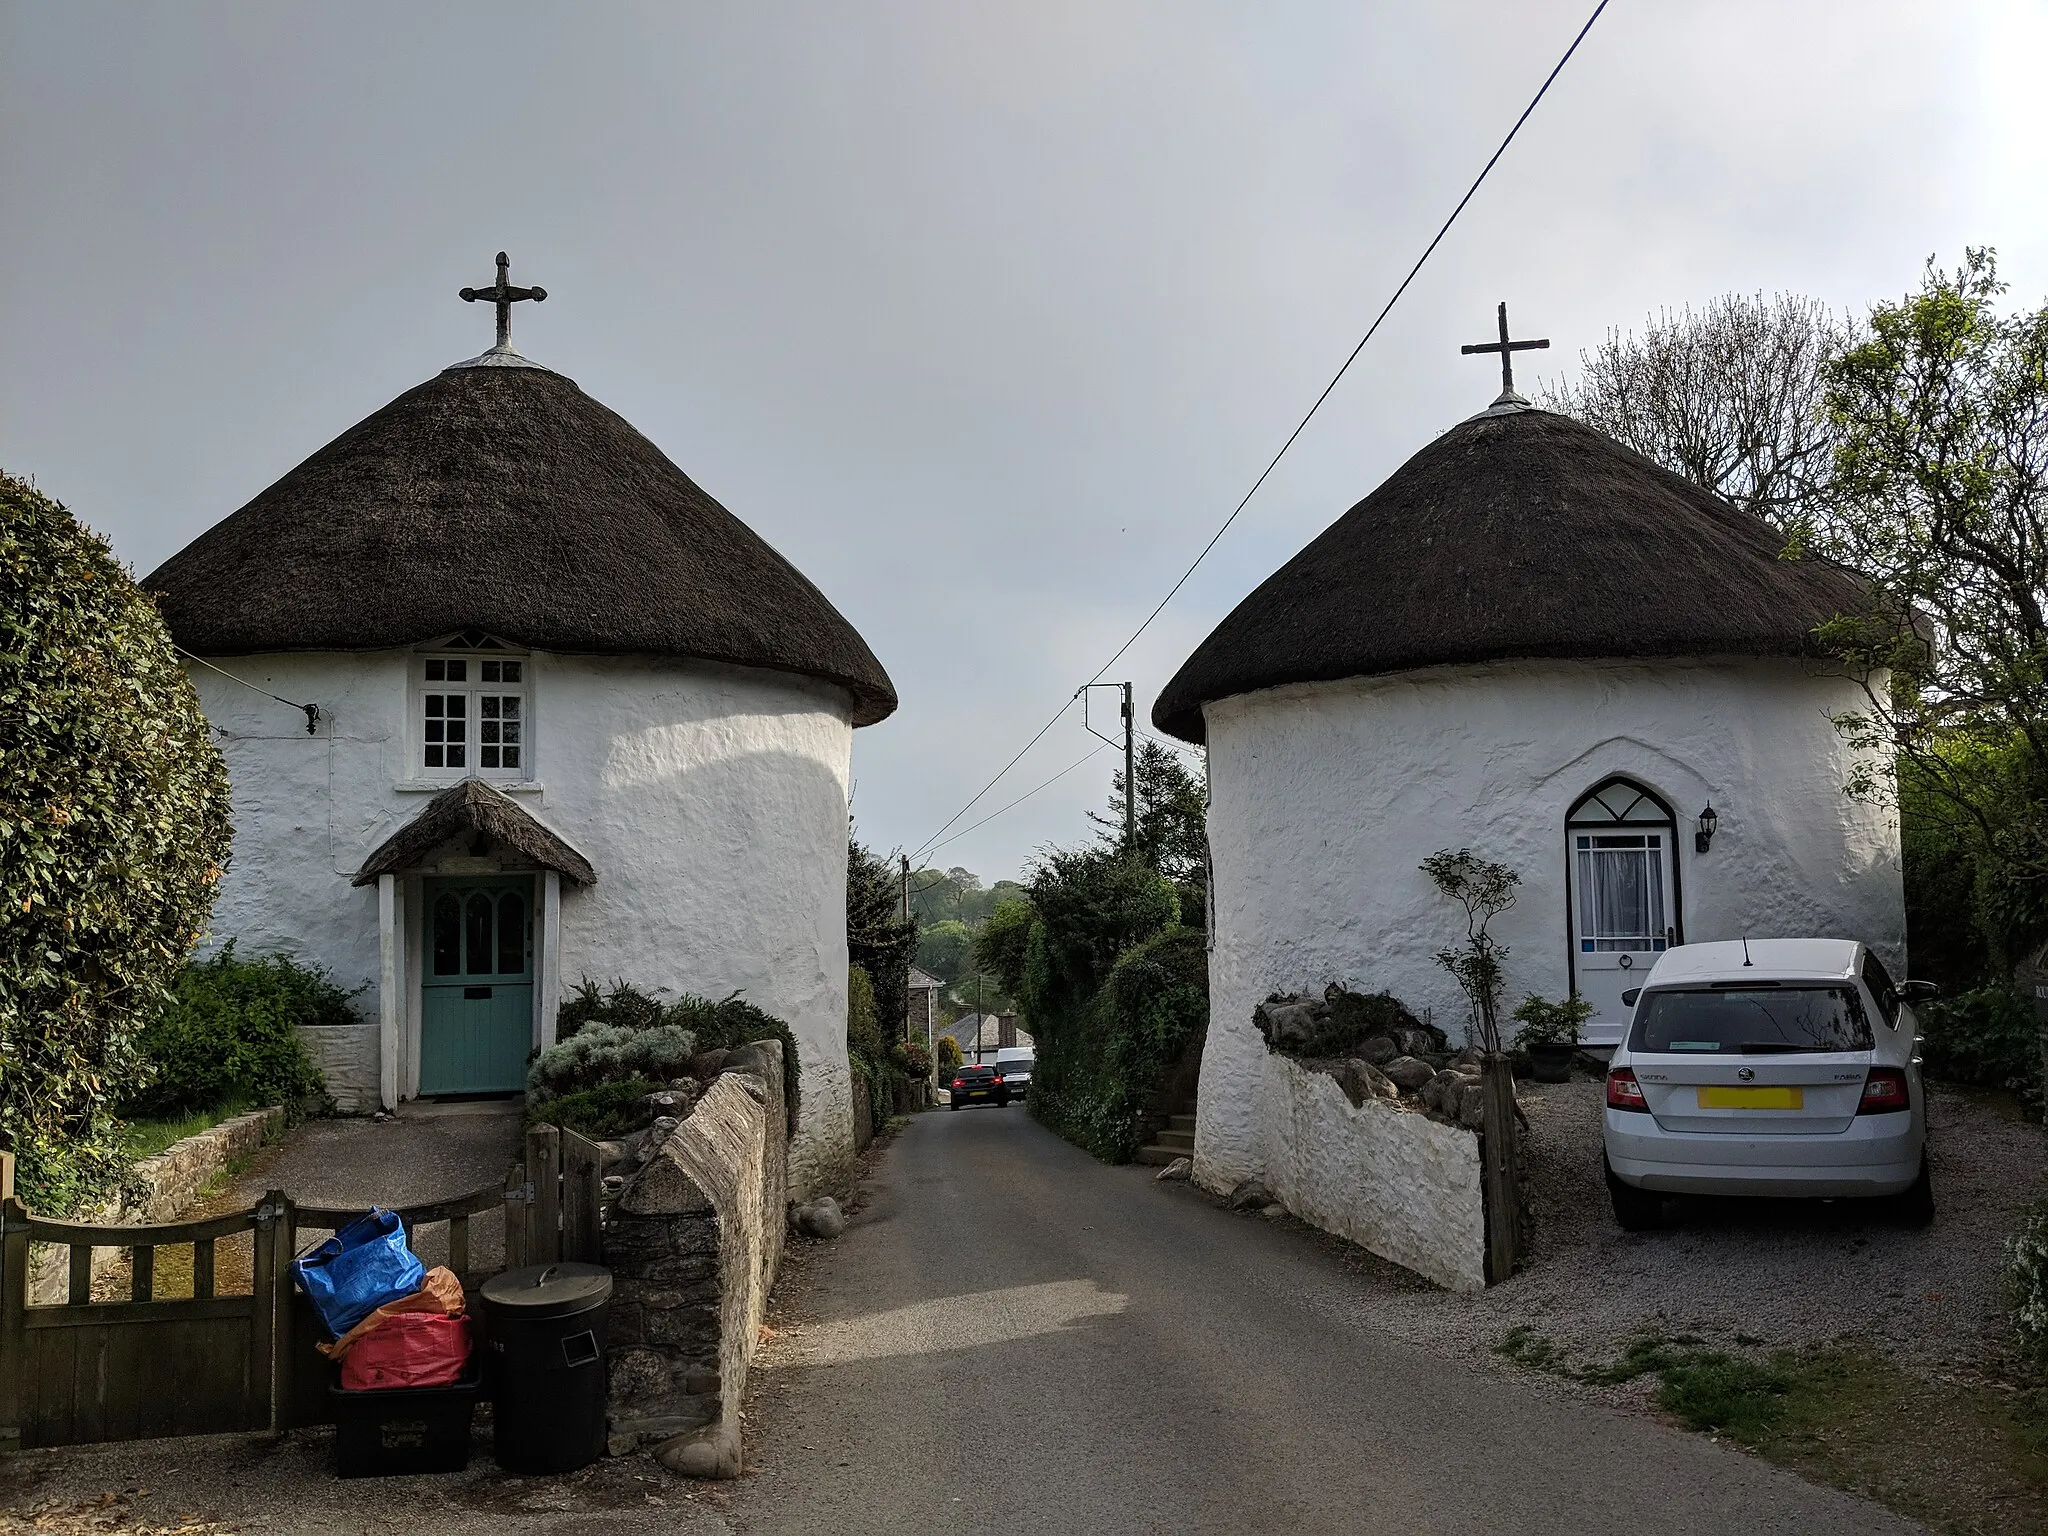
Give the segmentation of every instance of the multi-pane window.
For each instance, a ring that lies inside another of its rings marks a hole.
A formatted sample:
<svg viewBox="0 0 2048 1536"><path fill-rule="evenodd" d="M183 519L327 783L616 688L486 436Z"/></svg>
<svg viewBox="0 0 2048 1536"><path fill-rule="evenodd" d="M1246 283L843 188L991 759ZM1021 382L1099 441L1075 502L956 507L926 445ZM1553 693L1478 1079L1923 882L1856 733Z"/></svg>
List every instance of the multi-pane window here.
<svg viewBox="0 0 2048 1536"><path fill-rule="evenodd" d="M422 760L424 768L495 771L522 770L526 738L524 662L517 659L471 656L426 658L422 692Z"/></svg>

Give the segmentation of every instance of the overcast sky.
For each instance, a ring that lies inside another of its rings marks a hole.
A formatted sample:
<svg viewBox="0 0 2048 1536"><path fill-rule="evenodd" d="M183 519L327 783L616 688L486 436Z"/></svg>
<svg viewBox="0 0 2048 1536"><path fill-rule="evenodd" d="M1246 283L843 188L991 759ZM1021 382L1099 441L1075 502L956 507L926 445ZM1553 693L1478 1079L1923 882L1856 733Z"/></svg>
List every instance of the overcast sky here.
<svg viewBox="0 0 2048 1536"><path fill-rule="evenodd" d="M878 849L920 845L1129 634L1257 476L1585 19L1592 0L1373 3L651 4L6 4L0 29L0 466L36 477L144 573L346 427L491 338L489 312L454 295L489 280L499 247L550 299L516 315L516 343L621 413L813 579L866 636L903 696L897 716L856 736L856 819ZM2040 0L1617 0L1345 384L1201 571L1111 676L1136 681L1141 716L1188 651L1245 593L1433 436L1492 398L1496 365L1457 350L1491 334L1495 302L1554 349L1525 373L1557 372L1612 326L1731 290L1795 290L1854 307L1913 286L1924 258L1994 244L2021 301L2048 293L2048 96L2037 77L2048 34ZM934 856L993 878L1016 873L1038 846L1079 840L1108 789L1110 752ZM1069 765L1092 744L1076 718L1057 727L966 822Z"/></svg>

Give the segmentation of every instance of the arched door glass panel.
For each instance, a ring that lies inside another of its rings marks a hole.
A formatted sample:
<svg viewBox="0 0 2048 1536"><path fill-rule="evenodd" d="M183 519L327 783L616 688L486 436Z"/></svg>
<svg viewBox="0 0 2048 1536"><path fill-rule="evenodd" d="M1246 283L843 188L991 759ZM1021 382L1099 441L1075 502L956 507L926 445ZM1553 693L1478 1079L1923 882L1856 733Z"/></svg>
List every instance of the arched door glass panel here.
<svg viewBox="0 0 2048 1536"><path fill-rule="evenodd" d="M523 975L527 968L526 939L526 903L518 893L507 892L498 901L497 970L500 974Z"/></svg>
<svg viewBox="0 0 2048 1536"><path fill-rule="evenodd" d="M472 975L488 975L492 972L494 955L493 934L493 903L490 895L475 893L466 902L465 945L466 973Z"/></svg>
<svg viewBox="0 0 2048 1536"><path fill-rule="evenodd" d="M1659 955L1678 941L1675 820L1667 803L1631 779L1613 778L1599 784L1572 807L1567 826L1567 871L1573 990L1595 1008L1582 1033L1588 1044L1608 1045L1620 1041L1631 1011L1620 996L1639 984Z"/></svg>
<svg viewBox="0 0 2048 1536"><path fill-rule="evenodd" d="M460 901L453 893L446 893L438 897L433 906L433 966L435 975L450 976L459 974L461 969L461 928Z"/></svg>

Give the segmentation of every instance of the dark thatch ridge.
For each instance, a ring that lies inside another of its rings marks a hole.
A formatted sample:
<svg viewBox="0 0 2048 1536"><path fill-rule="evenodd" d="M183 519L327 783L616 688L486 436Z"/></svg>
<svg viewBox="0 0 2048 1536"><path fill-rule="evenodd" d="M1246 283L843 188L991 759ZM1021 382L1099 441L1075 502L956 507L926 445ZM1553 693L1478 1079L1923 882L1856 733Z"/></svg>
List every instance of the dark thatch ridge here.
<svg viewBox="0 0 2048 1536"><path fill-rule="evenodd" d="M1246 598L1193 653L1159 696L1151 715L1157 728L1194 743L1204 740L1204 703L1282 684L1378 675L1422 667L1521 658L1636 658L1690 656L1821 656L1814 628L1838 614L1868 610L1872 594L1860 577L1823 559L1783 559L1784 538L1768 525L1579 422L1534 409L1475 416L1424 448Z"/></svg>
<svg viewBox="0 0 2048 1536"><path fill-rule="evenodd" d="M814 585L616 414L584 394L571 380L540 367L456 367L412 389L343 434L173 557L146 580L178 644L200 655L401 647L474 628L534 648L600 654L653 653L780 670L824 680L850 692L856 726L887 717L898 703L891 680L860 636Z"/></svg>
<svg viewBox="0 0 2048 1536"><path fill-rule="evenodd" d="M371 854L351 883L363 887L387 873L398 874L418 866L433 851L453 838L485 836L493 843L511 849L545 869L552 869L582 886L596 883L596 870L582 854L504 794L478 779L467 779L434 796L420 813Z"/></svg>

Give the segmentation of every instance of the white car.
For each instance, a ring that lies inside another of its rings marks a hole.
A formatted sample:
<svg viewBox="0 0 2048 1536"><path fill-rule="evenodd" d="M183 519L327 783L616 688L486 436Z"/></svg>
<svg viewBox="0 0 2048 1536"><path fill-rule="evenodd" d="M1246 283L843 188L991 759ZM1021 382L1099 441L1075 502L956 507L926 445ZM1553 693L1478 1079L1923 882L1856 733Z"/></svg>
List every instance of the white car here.
<svg viewBox="0 0 2048 1536"><path fill-rule="evenodd" d="M1604 1119L1606 1175L1616 1219L1631 1231L1657 1226L1666 1194L1796 1197L1891 1197L1898 1218L1918 1226L1932 1219L1933 1203L1925 1151L1925 1101L1911 1000L1933 994L1931 983L1893 983L1880 962L1863 944L1847 940L1756 939L1674 947L1661 955L1638 990L1625 999L1633 1008L1629 1030L1608 1065Z"/></svg>

